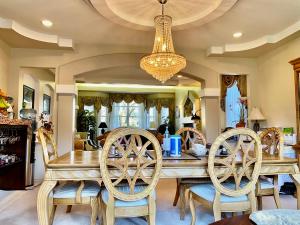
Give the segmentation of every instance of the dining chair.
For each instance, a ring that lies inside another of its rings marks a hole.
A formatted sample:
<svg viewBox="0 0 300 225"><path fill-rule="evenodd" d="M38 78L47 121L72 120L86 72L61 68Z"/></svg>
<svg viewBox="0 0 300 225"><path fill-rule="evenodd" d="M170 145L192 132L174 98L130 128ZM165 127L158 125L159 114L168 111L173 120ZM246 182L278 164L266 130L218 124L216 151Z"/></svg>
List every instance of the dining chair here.
<svg viewBox="0 0 300 225"><path fill-rule="evenodd" d="M173 206L176 206L179 199L180 216L180 220L184 220L185 216L186 204L186 193L189 187L192 185L200 183L205 183L210 182L210 178L180 178L176 179L176 183L177 181L176 192L175 197L173 202ZM187 151L191 149L193 144L198 143L202 144L206 147L206 138L201 132L194 128L186 127L184 127L179 129L176 133L176 134L181 136L182 144L182 152Z"/></svg>
<svg viewBox="0 0 300 225"><path fill-rule="evenodd" d="M156 211L156 199L155 188L159 179L162 166L162 154L160 144L153 134L145 130L133 128L126 128L113 133L105 142L100 160L100 170L103 181L106 188L101 192L101 205L103 221L105 225L114 225L116 217L146 217L149 224L154 225L155 223ZM119 143L120 138L125 136L130 136L130 143L126 146ZM118 153L118 157L110 157L110 150L113 145ZM138 141L137 140L138 137L142 137L148 140L141 146L137 145ZM152 144L153 148L151 157L146 155L147 147ZM125 179L126 184L123 183ZM142 181L143 185L140 184Z"/></svg>
<svg viewBox="0 0 300 225"><path fill-rule="evenodd" d="M77 181L79 182L71 181L66 181L68 182L59 183L53 190L49 197L49 203L51 203L49 209L49 220L52 225L54 218L55 212L58 205L67 205L67 213L71 212L72 205L90 205L92 210L90 224L95 225L99 210L99 200L100 192L101 188L97 182L89 181ZM39 128L37 134L38 132L38 138L41 144L43 152L44 165L46 169L50 161L58 158L57 148L54 140L52 136L52 133L43 128Z"/></svg>
<svg viewBox="0 0 300 225"><path fill-rule="evenodd" d="M280 129L273 127L264 130L259 134L261 141L262 145L262 149L263 155L270 156L270 157L275 156L280 158L283 156L283 152L284 144L283 135ZM278 175L274 175L270 176L260 176L256 186L256 194L258 201L258 209L261 210L262 208L262 197L265 196L273 196L276 204L277 208L281 208L280 198L279 194L278 185Z"/></svg>
<svg viewBox="0 0 300 225"><path fill-rule="evenodd" d="M213 211L215 221L221 220L221 212L251 212L256 211L257 207L255 192L255 186L260 172L262 160L262 149L259 137L255 132L247 128L236 128L238 129L233 129L219 135L213 144L209 152L208 161L208 170L212 183L204 184L199 184L192 186L189 190L189 201L192 218L191 225L196 223L195 209L194 200L198 201L201 205L212 209ZM220 156L218 152L220 145L227 149L228 155L224 156ZM233 142L231 141L232 137L238 137L238 141ZM246 136L248 141L250 138L250 143L244 142Z"/></svg>

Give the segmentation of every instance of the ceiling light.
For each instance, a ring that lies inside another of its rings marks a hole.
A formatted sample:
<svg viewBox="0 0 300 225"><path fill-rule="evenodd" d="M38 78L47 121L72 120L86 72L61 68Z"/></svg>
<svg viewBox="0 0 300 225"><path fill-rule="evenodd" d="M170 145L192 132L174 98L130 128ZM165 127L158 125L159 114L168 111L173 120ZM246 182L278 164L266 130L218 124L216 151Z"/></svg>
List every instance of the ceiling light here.
<svg viewBox="0 0 300 225"><path fill-rule="evenodd" d="M177 75L178 78L182 78L184 76L180 75Z"/></svg>
<svg viewBox="0 0 300 225"><path fill-rule="evenodd" d="M239 38L243 35L242 32L235 32L233 35L234 38Z"/></svg>
<svg viewBox="0 0 300 225"><path fill-rule="evenodd" d="M47 19L45 19L41 21L43 25L44 26L48 28L52 27L53 26L53 22Z"/></svg>
<svg viewBox="0 0 300 225"><path fill-rule="evenodd" d="M172 18L169 16L164 14L164 4L166 4L167 0L158 0L162 7L162 14L154 18L155 26L156 30L153 49L152 53L142 58L140 62L140 67L155 78L163 83L169 79L181 70L186 67L186 60L183 56L176 54L174 49L171 32L171 28Z"/></svg>

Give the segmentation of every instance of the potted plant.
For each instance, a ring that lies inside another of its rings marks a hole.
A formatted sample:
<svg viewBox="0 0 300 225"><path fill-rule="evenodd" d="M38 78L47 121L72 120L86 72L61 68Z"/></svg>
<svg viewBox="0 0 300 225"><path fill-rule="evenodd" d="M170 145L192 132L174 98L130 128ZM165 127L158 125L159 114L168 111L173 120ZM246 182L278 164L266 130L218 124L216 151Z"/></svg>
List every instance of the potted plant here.
<svg viewBox="0 0 300 225"><path fill-rule="evenodd" d="M238 123L236 125L237 129L239 127L245 127L246 125L245 119L245 115L247 110L247 97L240 97L240 119Z"/></svg>
<svg viewBox="0 0 300 225"><path fill-rule="evenodd" d="M95 130L96 124L96 118L93 112L89 112L88 110L85 110L78 112L77 121L77 131L80 132L88 132L90 127L92 126Z"/></svg>

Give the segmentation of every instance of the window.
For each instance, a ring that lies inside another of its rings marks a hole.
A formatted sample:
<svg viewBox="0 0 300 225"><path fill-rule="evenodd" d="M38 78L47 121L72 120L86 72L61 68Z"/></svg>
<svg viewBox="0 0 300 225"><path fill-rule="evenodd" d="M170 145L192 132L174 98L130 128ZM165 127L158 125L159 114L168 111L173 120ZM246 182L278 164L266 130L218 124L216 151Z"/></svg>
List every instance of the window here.
<svg viewBox="0 0 300 225"><path fill-rule="evenodd" d="M161 123L162 124L163 124L167 122L168 122L169 118L169 108L165 107L162 107L161 110L161 121L160 119Z"/></svg>
<svg viewBox="0 0 300 225"><path fill-rule="evenodd" d="M143 104L138 104L133 101L129 103L127 103L124 101L120 102L122 103L114 103L113 106L113 113L112 120L114 121L112 125L113 128L120 127L138 127L142 128L144 126L142 125L143 113L144 109Z"/></svg>
<svg viewBox="0 0 300 225"><path fill-rule="evenodd" d="M226 99L225 101L226 103L225 109L226 113L226 126L229 127L236 127L236 124L240 121L241 111L242 110L245 112L244 117L245 118L244 121L247 121L247 114L246 109L244 105L241 105L240 101L241 95L239 90L237 86L237 82L235 82L231 87L227 88Z"/></svg>
<svg viewBox="0 0 300 225"><path fill-rule="evenodd" d="M50 115L50 109L51 101L51 97L49 95L43 94L43 113Z"/></svg>
<svg viewBox="0 0 300 225"><path fill-rule="evenodd" d="M99 115L99 123L104 122L108 123L107 122L108 112L108 108L102 105L98 115Z"/></svg>
<svg viewBox="0 0 300 225"><path fill-rule="evenodd" d="M94 112L94 105L84 105L84 109L85 111Z"/></svg>
<svg viewBox="0 0 300 225"><path fill-rule="evenodd" d="M157 128L158 124L157 123L157 112L156 107L151 107L149 108L148 117L147 124L147 128L153 128L151 129Z"/></svg>

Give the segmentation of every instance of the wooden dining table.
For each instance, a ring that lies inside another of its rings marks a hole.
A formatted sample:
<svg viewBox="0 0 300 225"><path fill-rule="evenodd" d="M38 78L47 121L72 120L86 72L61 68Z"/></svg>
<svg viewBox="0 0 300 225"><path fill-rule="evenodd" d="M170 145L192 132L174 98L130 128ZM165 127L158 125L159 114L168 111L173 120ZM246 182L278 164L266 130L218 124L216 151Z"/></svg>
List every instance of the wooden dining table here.
<svg viewBox="0 0 300 225"><path fill-rule="evenodd" d="M48 216L49 203L48 198L50 193L59 181L76 180L91 180L96 181L101 185L102 181L101 177L99 160L101 156L101 151L71 151L49 162L46 168L44 180L39 190L37 200L37 208L39 224L42 225L49 225L49 214ZM202 178L209 177L207 170L208 163L207 156L199 157L185 157L183 156L179 158L164 158L160 178ZM260 174L263 175L290 174L290 175L295 174L298 170L297 159L291 158L279 158L275 156L268 157L264 155ZM153 169L148 167L143 171L145 176L152 174ZM222 165L214 167L221 173L227 168Z"/></svg>

